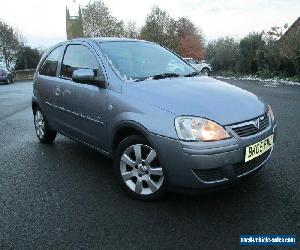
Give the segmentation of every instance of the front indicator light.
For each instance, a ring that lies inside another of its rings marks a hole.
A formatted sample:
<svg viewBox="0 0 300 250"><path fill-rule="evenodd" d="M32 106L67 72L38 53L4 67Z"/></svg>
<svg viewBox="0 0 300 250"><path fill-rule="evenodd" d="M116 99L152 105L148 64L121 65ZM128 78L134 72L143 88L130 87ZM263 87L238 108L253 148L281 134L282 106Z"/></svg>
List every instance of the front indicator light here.
<svg viewBox="0 0 300 250"><path fill-rule="evenodd" d="M268 105L268 113L271 118L272 122L274 122L275 118L274 114L270 105Z"/></svg>

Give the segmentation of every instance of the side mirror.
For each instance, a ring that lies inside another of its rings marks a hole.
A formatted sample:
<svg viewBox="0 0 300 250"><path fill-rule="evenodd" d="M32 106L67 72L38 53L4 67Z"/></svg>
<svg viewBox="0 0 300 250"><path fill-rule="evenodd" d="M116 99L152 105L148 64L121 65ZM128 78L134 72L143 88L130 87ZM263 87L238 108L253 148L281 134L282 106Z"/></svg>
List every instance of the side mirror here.
<svg viewBox="0 0 300 250"><path fill-rule="evenodd" d="M72 76L72 81L80 83L88 84L92 84L98 86L102 88L105 88L105 78L102 73L103 72L97 72L97 75L99 76L95 76L95 74L93 70L91 69L77 69L79 70L74 70Z"/></svg>

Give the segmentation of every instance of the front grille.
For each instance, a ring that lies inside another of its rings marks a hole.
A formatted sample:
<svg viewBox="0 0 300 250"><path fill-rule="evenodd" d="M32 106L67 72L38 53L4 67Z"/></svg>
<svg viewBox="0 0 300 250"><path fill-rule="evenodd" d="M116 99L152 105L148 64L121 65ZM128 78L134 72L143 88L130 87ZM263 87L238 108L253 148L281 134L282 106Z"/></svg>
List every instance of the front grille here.
<svg viewBox="0 0 300 250"><path fill-rule="evenodd" d="M270 153L271 148L270 150L269 150L261 155L248 162L241 162L234 164L233 165L233 166L236 176L241 176L253 170L262 164L268 157Z"/></svg>
<svg viewBox="0 0 300 250"><path fill-rule="evenodd" d="M193 169L193 171L197 176L199 179L205 182L214 182L222 180L224 180L225 177L223 172L222 168L216 168L212 169Z"/></svg>
<svg viewBox="0 0 300 250"><path fill-rule="evenodd" d="M264 130L265 129L269 126L269 118L266 114L266 116L259 120L259 128L257 128L254 124L254 123L257 119L254 120L246 123L243 126L241 123L241 126L235 125L232 128L232 129L235 133L241 137L244 137L256 134L257 133Z"/></svg>

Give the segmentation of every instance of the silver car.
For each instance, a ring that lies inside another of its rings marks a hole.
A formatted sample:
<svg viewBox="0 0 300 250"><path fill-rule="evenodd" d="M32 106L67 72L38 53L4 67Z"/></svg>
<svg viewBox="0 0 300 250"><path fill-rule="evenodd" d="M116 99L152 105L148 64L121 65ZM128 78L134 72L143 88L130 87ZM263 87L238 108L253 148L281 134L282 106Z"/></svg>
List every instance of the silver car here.
<svg viewBox="0 0 300 250"><path fill-rule="evenodd" d="M47 51L43 56L38 66L34 79L32 105L36 133L40 143L51 144L58 133L84 144L114 159L113 167L120 182L126 192L135 198L146 200L161 198L168 190L204 190L225 186L257 171L266 163L271 154L275 140L276 130L276 122L271 107L254 94L226 83L202 75L174 53L154 43L139 40L110 38L76 39L58 44Z"/></svg>
<svg viewBox="0 0 300 250"><path fill-rule="evenodd" d="M212 73L212 69L211 65L202 60L203 61L199 61L195 59L191 58L185 58L183 59L187 62L197 70L203 74L206 75L210 75L211 71Z"/></svg>

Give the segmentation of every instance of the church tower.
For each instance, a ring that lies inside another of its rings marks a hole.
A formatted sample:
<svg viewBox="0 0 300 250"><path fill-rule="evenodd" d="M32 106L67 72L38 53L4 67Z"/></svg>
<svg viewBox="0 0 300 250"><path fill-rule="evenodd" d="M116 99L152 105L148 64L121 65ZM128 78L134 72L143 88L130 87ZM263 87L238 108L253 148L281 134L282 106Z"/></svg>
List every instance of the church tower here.
<svg viewBox="0 0 300 250"><path fill-rule="evenodd" d="M82 16L81 9L82 8L78 7L78 15L70 15L70 11L67 6L66 9L66 32L68 41L70 39L83 37L83 33Z"/></svg>

